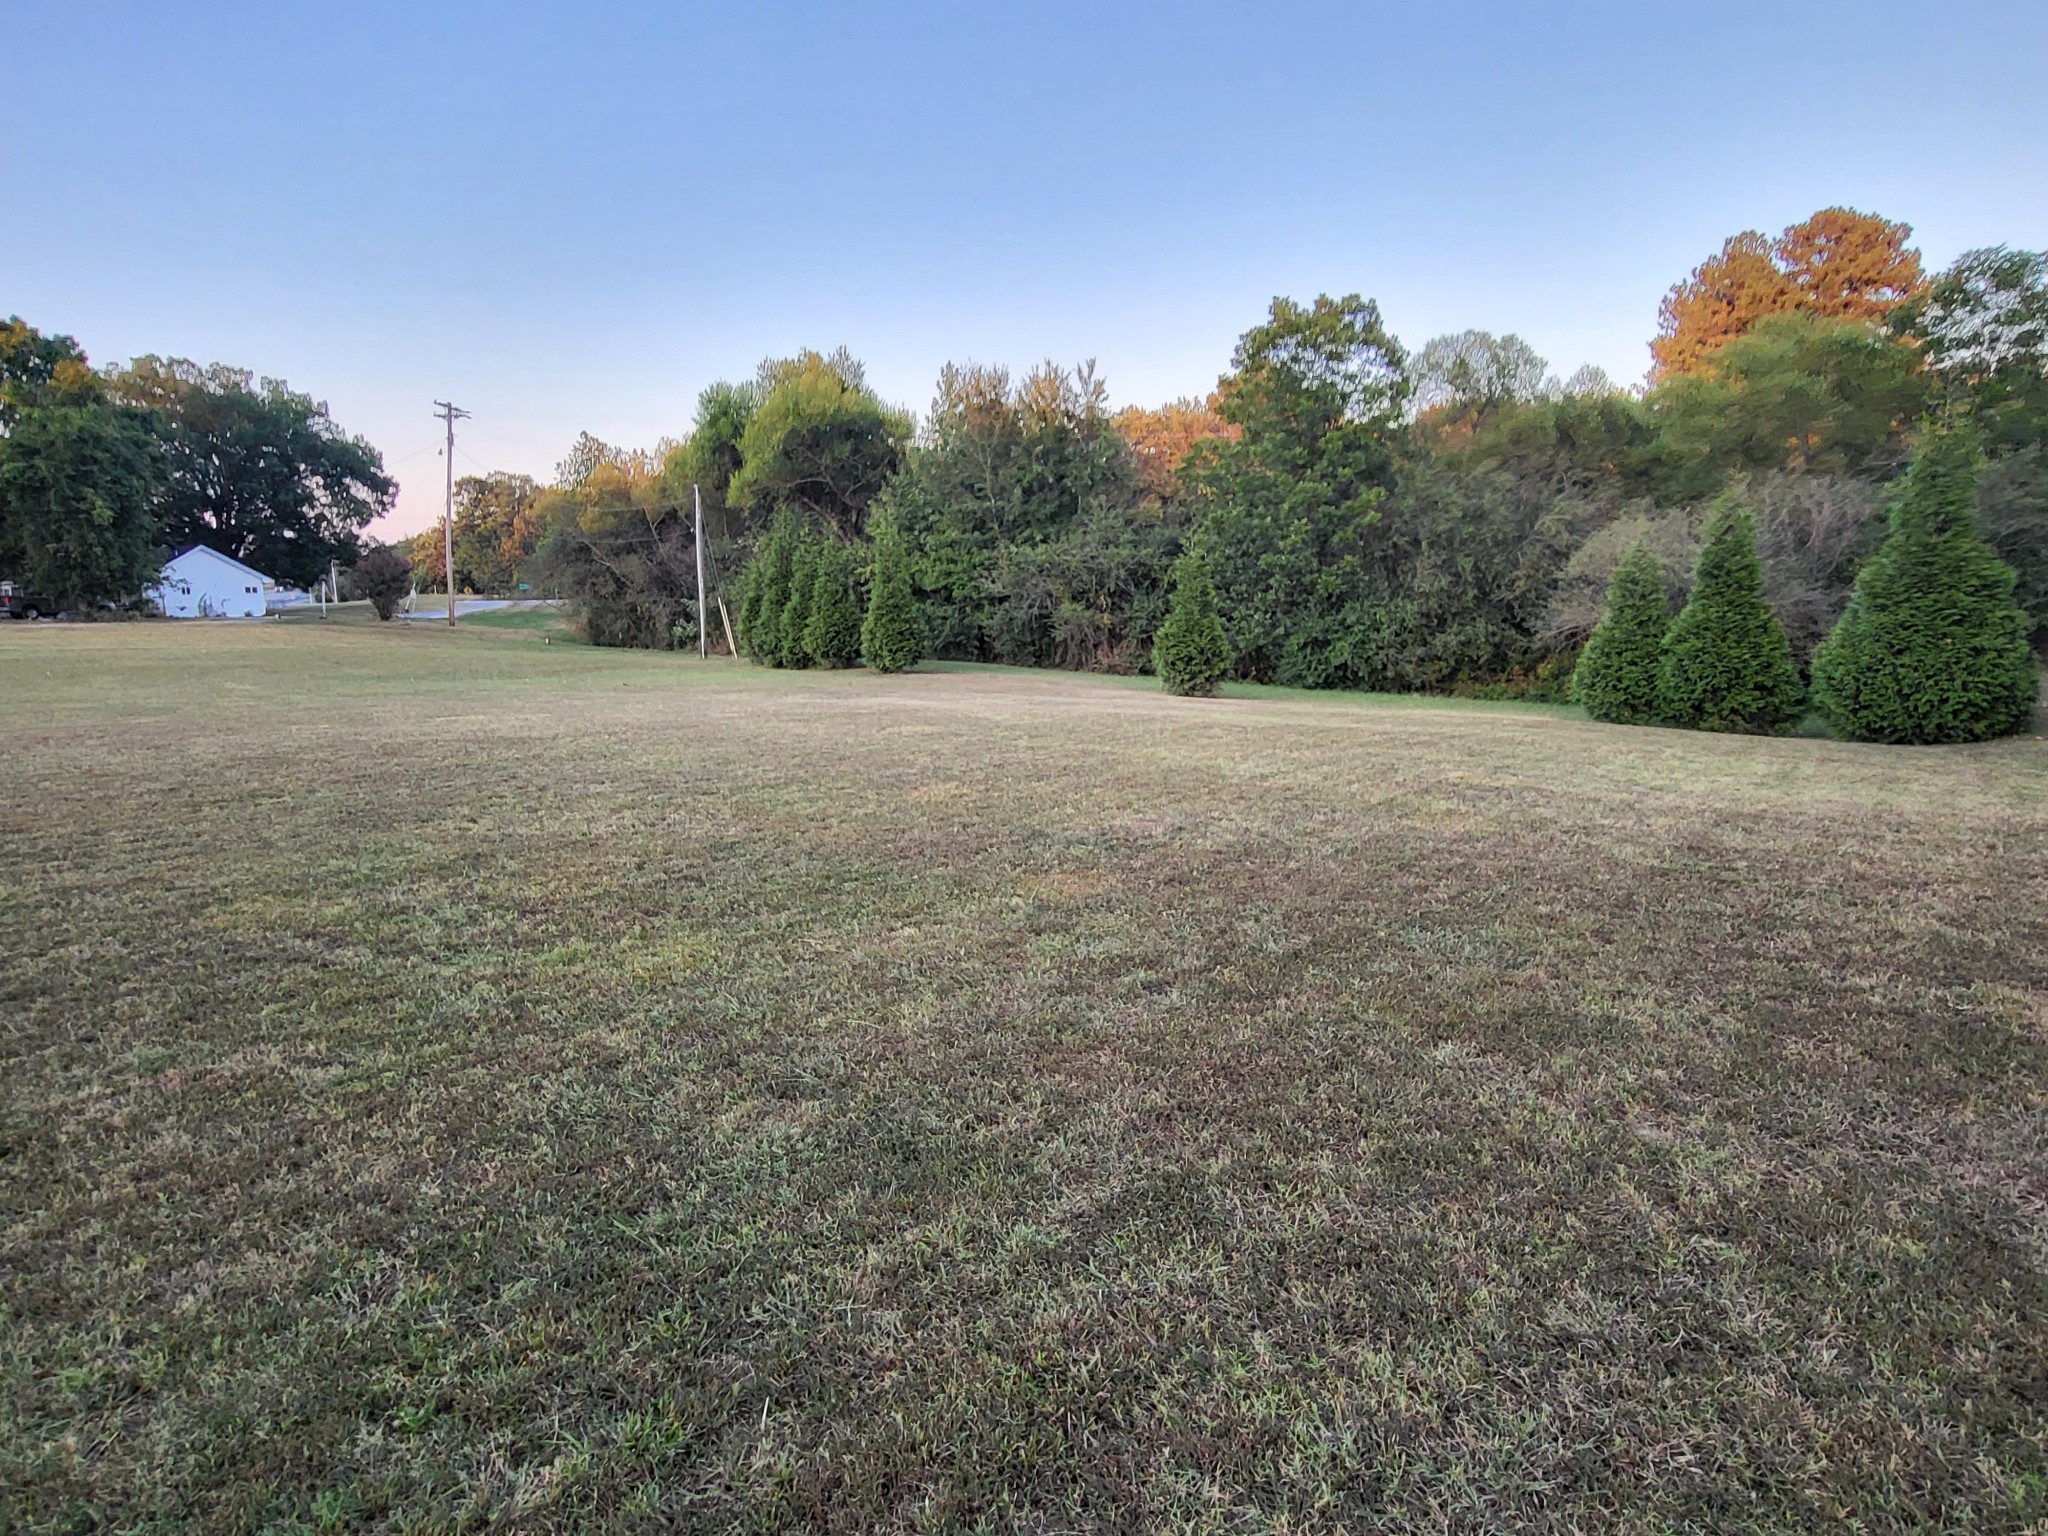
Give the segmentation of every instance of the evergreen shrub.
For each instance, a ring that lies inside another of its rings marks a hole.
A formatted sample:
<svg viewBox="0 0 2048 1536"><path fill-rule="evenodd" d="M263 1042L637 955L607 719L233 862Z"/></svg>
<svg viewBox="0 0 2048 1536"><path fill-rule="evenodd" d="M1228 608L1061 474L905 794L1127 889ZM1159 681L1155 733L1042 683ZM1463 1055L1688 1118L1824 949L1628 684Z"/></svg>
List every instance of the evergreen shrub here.
<svg viewBox="0 0 2048 1536"><path fill-rule="evenodd" d="M1609 583L1603 615L1587 642L1573 674L1572 696L1594 720L1624 724L1658 723L1662 646L1670 623L1666 603L1662 563L1640 544L1622 559Z"/></svg>
<svg viewBox="0 0 2048 1536"><path fill-rule="evenodd" d="M1973 525L1977 472L1976 442L1961 431L1931 434L1914 458L1891 516L1891 533L1856 578L1848 607L1814 657L1813 692L1816 705L1837 733L1853 739L1918 744L1972 742L2027 730L2039 696L2036 663L2027 640L2029 620L2014 600L2015 574L1978 535Z"/></svg>
<svg viewBox="0 0 2048 1536"><path fill-rule="evenodd" d="M1785 633L1763 597L1763 580L1750 516L1731 500L1718 505L1705 531L1690 598L1663 638L1660 661L1658 714L1662 723L1703 730L1755 734L1786 734L1799 718L1802 692Z"/></svg>
<svg viewBox="0 0 2048 1536"><path fill-rule="evenodd" d="M1231 659L1213 585L1202 559L1192 551L1180 555L1172 571L1172 591L1168 614L1155 635L1152 654L1154 667L1168 691L1182 696L1211 696L1228 670Z"/></svg>

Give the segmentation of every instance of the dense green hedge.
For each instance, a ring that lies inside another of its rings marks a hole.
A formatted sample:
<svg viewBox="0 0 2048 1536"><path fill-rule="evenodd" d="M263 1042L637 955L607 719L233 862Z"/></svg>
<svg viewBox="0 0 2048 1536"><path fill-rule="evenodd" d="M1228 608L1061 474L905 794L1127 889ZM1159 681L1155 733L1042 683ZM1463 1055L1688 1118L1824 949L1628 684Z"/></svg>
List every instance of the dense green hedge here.
<svg viewBox="0 0 2048 1536"><path fill-rule="evenodd" d="M813 576L807 624L804 633L804 650L811 665L833 668L852 666L859 661L862 608L858 594L859 560L855 549L829 537L820 541L813 554Z"/></svg>
<svg viewBox="0 0 2048 1536"><path fill-rule="evenodd" d="M868 605L861 631L861 652L868 666L882 673L897 672L915 664L924 654L925 638L912 592L908 556L897 530L885 522L876 529Z"/></svg>
<svg viewBox="0 0 2048 1536"><path fill-rule="evenodd" d="M757 662L780 667L847 667L859 661L862 600L859 591L861 564L859 551L828 530L811 523L802 513L787 511L777 516L743 579L740 622L742 641Z"/></svg>

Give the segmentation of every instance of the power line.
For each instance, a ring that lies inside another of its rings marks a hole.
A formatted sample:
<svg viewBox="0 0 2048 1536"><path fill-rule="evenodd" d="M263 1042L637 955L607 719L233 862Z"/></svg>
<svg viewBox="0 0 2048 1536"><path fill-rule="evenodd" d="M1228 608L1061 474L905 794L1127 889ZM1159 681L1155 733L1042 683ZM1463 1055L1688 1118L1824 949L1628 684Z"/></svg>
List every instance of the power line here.
<svg viewBox="0 0 2048 1536"><path fill-rule="evenodd" d="M384 466L388 470L392 470L419 457L429 451L440 452L440 443L431 443L390 461Z"/></svg>

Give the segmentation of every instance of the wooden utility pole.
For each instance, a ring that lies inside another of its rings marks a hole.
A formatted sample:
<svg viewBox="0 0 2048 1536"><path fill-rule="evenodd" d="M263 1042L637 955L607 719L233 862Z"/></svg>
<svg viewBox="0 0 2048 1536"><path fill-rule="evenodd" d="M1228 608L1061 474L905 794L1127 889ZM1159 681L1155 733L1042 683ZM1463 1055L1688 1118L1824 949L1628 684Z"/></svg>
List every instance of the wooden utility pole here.
<svg viewBox="0 0 2048 1536"><path fill-rule="evenodd" d="M695 546L697 601L700 623L700 659L708 660L708 613L706 604L704 568L703 523L700 487L693 484L693 497L695 528L694 538Z"/></svg>
<svg viewBox="0 0 2048 1536"><path fill-rule="evenodd" d="M444 510L444 557L447 593L447 623L452 629L456 622L456 598L454 582L452 502L453 498L453 470L454 424L456 420L468 418L470 413L447 402L436 401L436 415L445 421L446 441L447 486Z"/></svg>

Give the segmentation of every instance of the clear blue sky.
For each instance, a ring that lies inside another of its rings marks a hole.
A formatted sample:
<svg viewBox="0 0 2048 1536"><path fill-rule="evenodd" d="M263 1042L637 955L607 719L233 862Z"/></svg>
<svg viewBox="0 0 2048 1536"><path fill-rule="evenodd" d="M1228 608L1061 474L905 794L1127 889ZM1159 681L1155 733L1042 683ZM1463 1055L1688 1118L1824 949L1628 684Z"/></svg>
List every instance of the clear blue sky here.
<svg viewBox="0 0 2048 1536"><path fill-rule="evenodd" d="M792 4L128 4L7 0L0 8L0 169L9 225L0 244L0 310L76 336L99 363L150 351L248 366L329 401L339 422L376 442L405 488L389 533L413 530L439 509L434 398L470 408L456 463L548 473L580 428L633 447L683 432L702 386L804 346L851 346L884 396L922 410L942 362L1098 358L1118 404L1205 393L1274 294L1362 291L1407 343L1468 326L1522 333L1563 373L1586 361L1637 379L1662 292L1737 229L1775 229L1833 202L1909 221L1931 265L1976 244L2048 244L2048 4L2020 3L1432 5Z"/></svg>

